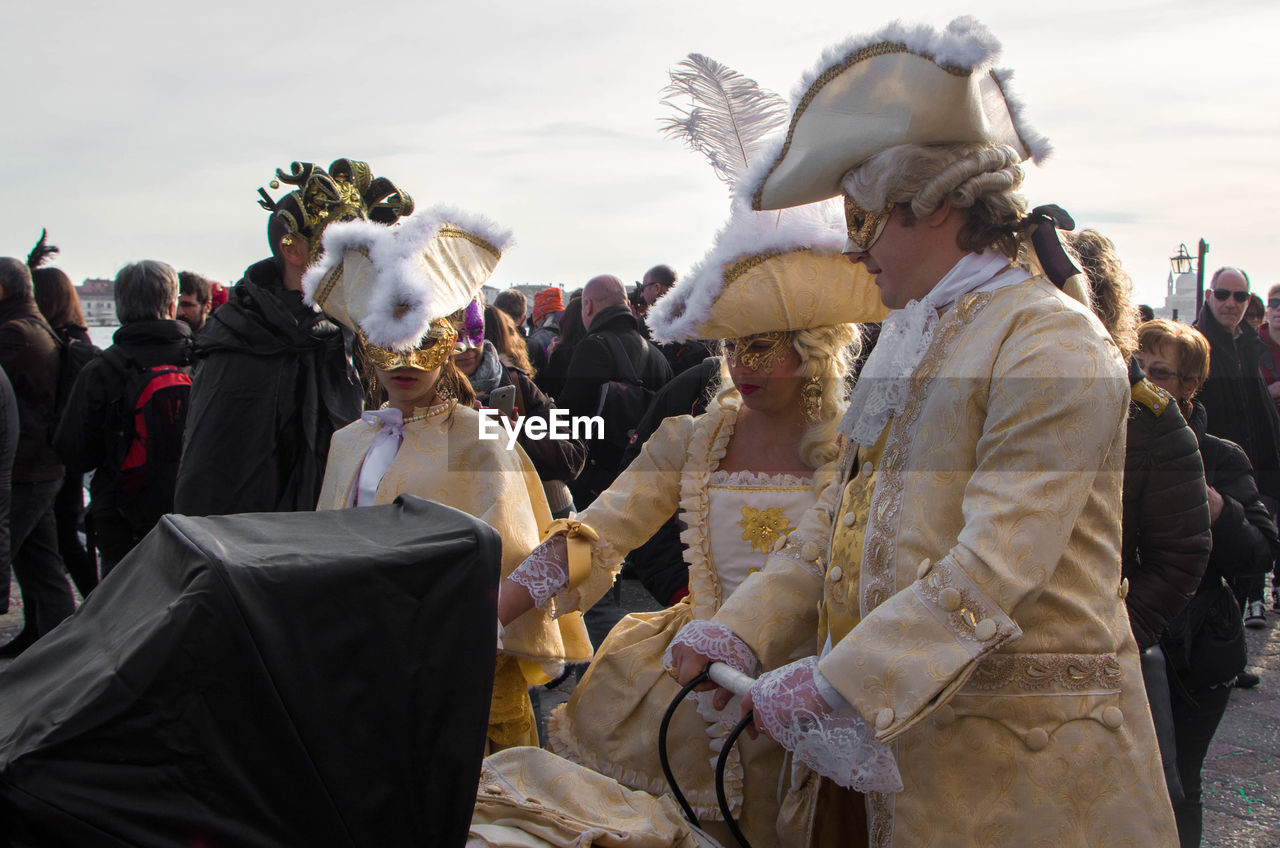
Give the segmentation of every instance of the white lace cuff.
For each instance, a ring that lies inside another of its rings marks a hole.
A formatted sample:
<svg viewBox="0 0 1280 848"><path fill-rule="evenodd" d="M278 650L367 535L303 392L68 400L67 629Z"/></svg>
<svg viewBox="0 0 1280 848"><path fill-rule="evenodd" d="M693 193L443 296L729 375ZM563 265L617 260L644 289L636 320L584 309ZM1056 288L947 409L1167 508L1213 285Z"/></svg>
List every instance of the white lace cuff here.
<svg viewBox="0 0 1280 848"><path fill-rule="evenodd" d="M674 666L672 651L675 646L684 645L713 661L723 662L743 673L753 677L758 676L759 662L751 648L726 625L708 620L695 619L684 626L668 646L663 659L664 667L670 671Z"/></svg>
<svg viewBox="0 0 1280 848"><path fill-rule="evenodd" d="M569 580L568 558L565 537L561 535L555 535L540 544L515 570L510 577L512 581L526 587L539 609L547 610L552 599L567 588Z"/></svg>
<svg viewBox="0 0 1280 848"><path fill-rule="evenodd" d="M904 787L892 751L874 738L874 730L853 707L833 708L822 698L817 680L817 657L808 657L760 676L751 692L756 718L767 733L811 769L844 787L863 792L899 792Z"/></svg>

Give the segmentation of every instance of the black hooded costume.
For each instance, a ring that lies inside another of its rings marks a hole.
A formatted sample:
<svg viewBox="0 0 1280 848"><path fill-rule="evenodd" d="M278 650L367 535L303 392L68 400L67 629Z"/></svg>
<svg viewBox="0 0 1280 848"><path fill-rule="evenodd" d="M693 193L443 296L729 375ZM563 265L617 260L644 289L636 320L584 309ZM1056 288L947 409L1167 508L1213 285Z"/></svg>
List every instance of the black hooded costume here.
<svg viewBox="0 0 1280 848"><path fill-rule="evenodd" d="M314 509L323 477L332 434L361 415L362 389L352 361L353 336L302 302L302 293L285 289L277 261L268 258L249 267L231 292L230 300L211 315L194 342L196 369L175 498L175 512L190 515L309 510Z"/></svg>

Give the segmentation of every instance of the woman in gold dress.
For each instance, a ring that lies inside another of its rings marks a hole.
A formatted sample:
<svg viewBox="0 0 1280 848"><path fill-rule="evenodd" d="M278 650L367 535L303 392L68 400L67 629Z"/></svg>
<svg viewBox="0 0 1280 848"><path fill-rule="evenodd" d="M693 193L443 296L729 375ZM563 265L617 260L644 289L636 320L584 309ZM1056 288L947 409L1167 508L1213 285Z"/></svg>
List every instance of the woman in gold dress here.
<svg viewBox="0 0 1280 848"><path fill-rule="evenodd" d="M333 225L325 232L325 253L303 281L307 296L335 320L358 332L363 350L388 403L334 434L317 509L333 509L389 503L400 494L412 494L465 511L495 528L502 540L502 574L508 574L533 549L551 518L540 480L527 455L516 445L508 449L505 441L480 439L480 415L470 404L474 397L467 379L450 361L458 331L449 317L465 306L492 272L507 236L483 221L459 222L459 214L427 211L392 230L359 222ZM507 630L496 668L487 750L537 743L536 727L526 688L554 679L566 661L585 661L591 653L580 615L557 621L538 615Z"/></svg>
<svg viewBox="0 0 1280 848"><path fill-rule="evenodd" d="M671 639L689 620L709 618L823 494L834 473L840 449L834 429L843 411L850 366L860 346L855 321L878 317L878 302L867 280L841 256L842 228L828 233L806 218L782 222L746 216L727 229L708 261L658 303L649 320L658 339L725 338L719 393L702 417L677 416L663 422L636 459L594 503L552 537L501 587L500 620L509 627L535 606L555 615L588 607L610 587L622 559L680 509L689 575L689 595L665 611L627 615L610 633L568 703L553 713L548 727L551 750L633 788L660 795L668 790L658 760L656 738L661 716L679 688L663 670L663 656ZM705 825L721 818L714 792L715 760L737 717L737 702L719 710L708 695L678 710L669 733L671 763L681 789ZM791 843L777 791L785 752L771 741L743 738L730 756L726 784L732 812L755 845ZM758 240L771 232L783 241L774 249ZM796 651L812 652L807 640Z"/></svg>

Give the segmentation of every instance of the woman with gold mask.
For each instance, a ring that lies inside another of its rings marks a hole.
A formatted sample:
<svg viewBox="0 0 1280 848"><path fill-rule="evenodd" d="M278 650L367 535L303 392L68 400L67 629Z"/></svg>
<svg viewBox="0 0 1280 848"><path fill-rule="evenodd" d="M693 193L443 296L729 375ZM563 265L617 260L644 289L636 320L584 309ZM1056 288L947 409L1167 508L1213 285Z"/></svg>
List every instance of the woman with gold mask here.
<svg viewBox="0 0 1280 848"><path fill-rule="evenodd" d="M835 427L844 409L850 369L860 347L860 334L853 321L877 319L882 313L870 280L840 254L845 234L839 220L790 215L781 222L748 214L724 231L711 255L649 312L655 338L664 341L721 338L723 359L716 397L703 415L667 418L645 444L639 456L592 505L579 514L580 523L563 525L500 589L499 616L506 627L518 624L529 609L557 615L588 607L610 587L623 558L680 509L689 575L688 595L664 611L628 615L610 632L568 703L551 713L547 745L555 752L633 788L660 795L668 791L658 760L656 737L663 713L679 688L662 667L670 639L691 619L709 619L824 494L836 473L840 449ZM710 834L726 838L714 791L714 765L720 745L738 719L737 702L718 710L707 696L676 711L667 745L678 783ZM780 844L778 786L784 751L768 740L741 738L731 756L726 782L732 808L753 844Z"/></svg>
<svg viewBox="0 0 1280 848"><path fill-rule="evenodd" d="M391 230L359 223L331 225L324 236L325 253L303 281L306 295L332 318L357 332L364 360L388 401L334 435L317 509L335 509L389 503L402 494L410 494L450 506L479 518L497 531L502 541L502 574L510 573L538 542L551 517L536 470L518 445L508 449L505 440L480 440L480 421L469 382L451 360L458 331L452 317L468 304L491 273L509 236L484 220L462 221L458 212L428 211ZM537 744L536 722L526 689L558 676L565 661L585 661L591 653L581 615L553 621L543 615L508 629L497 660L486 750Z"/></svg>

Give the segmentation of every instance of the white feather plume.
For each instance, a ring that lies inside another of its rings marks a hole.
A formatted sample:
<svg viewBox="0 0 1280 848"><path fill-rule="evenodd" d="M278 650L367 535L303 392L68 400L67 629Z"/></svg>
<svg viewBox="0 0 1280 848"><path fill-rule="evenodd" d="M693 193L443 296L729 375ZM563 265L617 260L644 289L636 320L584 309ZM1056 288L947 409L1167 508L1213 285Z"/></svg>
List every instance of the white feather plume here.
<svg viewBox="0 0 1280 848"><path fill-rule="evenodd" d="M671 82L663 91L662 104L671 108L676 116L663 119L662 128L667 135L684 141L686 145L707 157L717 175L732 186L755 157L761 142L772 132L785 125L788 118L787 104L779 95L763 89L754 81L711 58L693 52L670 71ZM692 101L687 106L681 103L685 97Z"/></svg>

